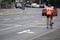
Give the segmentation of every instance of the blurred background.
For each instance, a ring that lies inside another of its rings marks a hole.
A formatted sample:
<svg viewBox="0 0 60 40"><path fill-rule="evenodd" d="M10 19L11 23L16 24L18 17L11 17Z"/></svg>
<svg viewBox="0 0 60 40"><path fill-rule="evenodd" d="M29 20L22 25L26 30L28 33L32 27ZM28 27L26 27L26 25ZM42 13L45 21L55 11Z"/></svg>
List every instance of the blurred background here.
<svg viewBox="0 0 60 40"><path fill-rule="evenodd" d="M31 4L29 6L33 3L39 4L40 6L44 5L48 5L48 3L49 3L54 6L58 8L60 8L59 3L60 5L60 0L0 0L0 8L7 8L5 9L10 8L14 8L16 3L19 2L20 2L26 5L27 4Z"/></svg>

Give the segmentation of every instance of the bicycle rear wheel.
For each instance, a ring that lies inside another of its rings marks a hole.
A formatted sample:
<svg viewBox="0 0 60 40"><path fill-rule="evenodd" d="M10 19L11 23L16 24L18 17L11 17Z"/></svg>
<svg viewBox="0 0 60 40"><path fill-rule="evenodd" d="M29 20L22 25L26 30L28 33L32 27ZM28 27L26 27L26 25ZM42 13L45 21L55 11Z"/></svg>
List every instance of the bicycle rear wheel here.
<svg viewBox="0 0 60 40"><path fill-rule="evenodd" d="M55 23L51 22L50 23L50 28L52 29L53 28L53 24Z"/></svg>

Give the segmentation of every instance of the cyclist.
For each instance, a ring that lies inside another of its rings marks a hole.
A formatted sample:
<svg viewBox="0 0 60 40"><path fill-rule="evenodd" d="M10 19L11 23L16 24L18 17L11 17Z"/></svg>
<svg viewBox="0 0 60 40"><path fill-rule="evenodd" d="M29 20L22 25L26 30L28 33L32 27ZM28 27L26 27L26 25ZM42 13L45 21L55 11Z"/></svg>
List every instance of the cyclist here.
<svg viewBox="0 0 60 40"><path fill-rule="evenodd" d="M50 22L50 27L52 23L53 25L52 19L53 21L53 16L54 10L53 12L54 8L54 7L49 4L47 5L49 6L45 7L46 11L46 15L47 21L47 29L49 25Z"/></svg>

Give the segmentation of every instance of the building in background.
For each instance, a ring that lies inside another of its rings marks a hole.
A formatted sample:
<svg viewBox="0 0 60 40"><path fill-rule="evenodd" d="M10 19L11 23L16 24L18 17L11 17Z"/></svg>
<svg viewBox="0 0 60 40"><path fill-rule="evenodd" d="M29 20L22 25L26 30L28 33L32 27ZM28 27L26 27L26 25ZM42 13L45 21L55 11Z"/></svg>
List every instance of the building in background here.
<svg viewBox="0 0 60 40"><path fill-rule="evenodd" d="M8 8L13 8L15 1L16 0L0 0L0 8L5 8L3 9Z"/></svg>

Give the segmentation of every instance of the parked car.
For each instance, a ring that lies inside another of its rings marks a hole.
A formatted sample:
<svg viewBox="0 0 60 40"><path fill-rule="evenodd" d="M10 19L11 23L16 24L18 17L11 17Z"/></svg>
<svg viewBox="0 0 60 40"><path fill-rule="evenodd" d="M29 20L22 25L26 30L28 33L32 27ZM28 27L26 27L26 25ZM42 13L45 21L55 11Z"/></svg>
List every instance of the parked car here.
<svg viewBox="0 0 60 40"><path fill-rule="evenodd" d="M20 2L16 2L15 7L18 8L22 8L22 4Z"/></svg>
<svg viewBox="0 0 60 40"><path fill-rule="evenodd" d="M40 4L40 8L43 8L47 5L44 4Z"/></svg>
<svg viewBox="0 0 60 40"><path fill-rule="evenodd" d="M40 7L40 5L36 3L32 3L31 6L31 7L38 8Z"/></svg>
<svg viewBox="0 0 60 40"><path fill-rule="evenodd" d="M25 6L27 7L31 7L31 4L26 3Z"/></svg>

